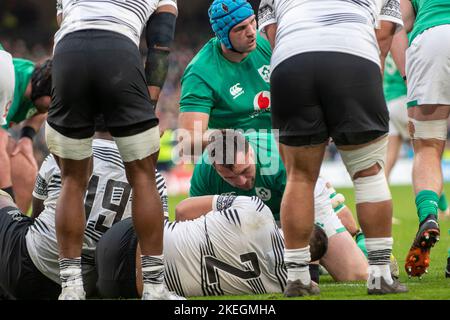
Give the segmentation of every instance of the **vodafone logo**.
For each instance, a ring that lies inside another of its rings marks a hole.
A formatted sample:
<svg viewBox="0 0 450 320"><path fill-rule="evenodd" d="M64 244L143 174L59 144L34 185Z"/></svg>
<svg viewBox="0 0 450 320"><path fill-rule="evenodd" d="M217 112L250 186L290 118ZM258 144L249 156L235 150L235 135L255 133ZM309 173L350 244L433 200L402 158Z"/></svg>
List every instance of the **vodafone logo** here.
<svg viewBox="0 0 450 320"><path fill-rule="evenodd" d="M270 92L268 91L261 91L255 96L254 101L254 109L257 110L263 110L270 109L271 104L270 97Z"/></svg>

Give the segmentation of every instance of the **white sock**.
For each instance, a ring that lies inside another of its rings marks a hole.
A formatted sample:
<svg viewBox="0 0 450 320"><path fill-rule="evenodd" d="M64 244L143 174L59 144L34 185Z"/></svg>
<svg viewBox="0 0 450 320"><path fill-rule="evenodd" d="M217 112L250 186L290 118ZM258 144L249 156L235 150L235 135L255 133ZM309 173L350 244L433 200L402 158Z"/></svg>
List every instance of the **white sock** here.
<svg viewBox="0 0 450 320"><path fill-rule="evenodd" d="M284 249L284 260L288 273L288 280L294 281L299 279L303 285L309 285L311 281L308 265L311 259L310 256L310 249L309 244L307 247L295 249Z"/></svg>
<svg viewBox="0 0 450 320"><path fill-rule="evenodd" d="M366 238L365 241L366 247L368 254L369 266L368 271L369 277L368 281L370 281L374 278L383 277L385 281L389 284L393 284L393 281L390 270L390 259L392 251L393 241L393 237L387 238Z"/></svg>

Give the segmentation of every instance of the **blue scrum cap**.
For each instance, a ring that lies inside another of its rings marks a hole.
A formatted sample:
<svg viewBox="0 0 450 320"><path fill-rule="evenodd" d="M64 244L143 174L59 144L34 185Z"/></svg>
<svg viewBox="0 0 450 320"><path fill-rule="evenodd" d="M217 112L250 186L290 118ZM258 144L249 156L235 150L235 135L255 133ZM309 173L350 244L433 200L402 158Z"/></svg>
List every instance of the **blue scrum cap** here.
<svg viewBox="0 0 450 320"><path fill-rule="evenodd" d="M211 27L220 41L229 49L233 49L232 45L229 38L229 33L232 28L254 14L252 6L245 0L214 0L208 11Z"/></svg>

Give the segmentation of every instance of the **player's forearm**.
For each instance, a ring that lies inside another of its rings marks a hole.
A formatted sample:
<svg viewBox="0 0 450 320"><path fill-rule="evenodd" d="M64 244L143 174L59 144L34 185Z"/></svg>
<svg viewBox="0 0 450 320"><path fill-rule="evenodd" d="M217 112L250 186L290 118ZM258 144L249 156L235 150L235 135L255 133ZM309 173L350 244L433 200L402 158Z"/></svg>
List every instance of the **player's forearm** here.
<svg viewBox="0 0 450 320"><path fill-rule="evenodd" d="M406 75L405 66L405 53L408 46L408 40L407 35L404 29L403 29L394 35L396 36L394 36L390 52L391 52L392 57L402 77Z"/></svg>
<svg viewBox="0 0 450 320"><path fill-rule="evenodd" d="M161 7L149 20L146 27L146 37L148 49L147 57L145 67L146 78L151 99L156 103L166 78L168 70L168 57L174 37L177 12L175 8L171 6L163 6L161 10Z"/></svg>
<svg viewBox="0 0 450 320"><path fill-rule="evenodd" d="M42 125L46 119L47 117L47 113L38 113L23 121L23 127L30 127L34 129L37 133L39 131Z"/></svg>
<svg viewBox="0 0 450 320"><path fill-rule="evenodd" d="M411 3L410 0L401 0L400 3L400 7L405 30L407 34L408 33L412 30L415 20L415 13Z"/></svg>
<svg viewBox="0 0 450 320"><path fill-rule="evenodd" d="M275 40L276 36L277 26L276 24L272 24L267 26L266 25L265 30L266 34L272 49L273 50L275 46Z"/></svg>
<svg viewBox="0 0 450 320"><path fill-rule="evenodd" d="M32 201L32 213L31 217L34 219L36 219L44 209L43 200L38 199L33 196Z"/></svg>
<svg viewBox="0 0 450 320"><path fill-rule="evenodd" d="M212 210L213 200L214 196L201 196L199 197L194 197L188 198L184 200L178 204L175 210L175 217L176 221L180 221L191 220L199 217L206 214Z"/></svg>
<svg viewBox="0 0 450 320"><path fill-rule="evenodd" d="M180 150L180 156L193 163L195 162L197 158L201 156L209 140L209 131L207 130L209 119L209 114L198 112L180 112L178 120L178 127L179 127L177 139L178 139L178 146Z"/></svg>
<svg viewBox="0 0 450 320"><path fill-rule="evenodd" d="M396 26L394 23L387 21L381 21L379 29L375 29L377 40L380 50L380 55L381 67L383 71L384 69L384 63L388 53L389 53L392 43L393 38L395 31Z"/></svg>

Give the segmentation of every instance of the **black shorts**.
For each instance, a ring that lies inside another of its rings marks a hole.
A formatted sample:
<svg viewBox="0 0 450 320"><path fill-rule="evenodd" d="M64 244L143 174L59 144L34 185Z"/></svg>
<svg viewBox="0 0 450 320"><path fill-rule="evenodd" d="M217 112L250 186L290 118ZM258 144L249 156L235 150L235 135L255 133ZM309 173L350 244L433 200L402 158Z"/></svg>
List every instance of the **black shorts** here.
<svg viewBox="0 0 450 320"><path fill-rule="evenodd" d="M12 298L19 299L30 299L34 300L39 299L57 299L61 289L60 285L54 282L41 273L34 265L28 253L25 236L30 226L34 222L31 218L24 215L15 207L5 207L0 210L0 285Z"/></svg>
<svg viewBox="0 0 450 320"><path fill-rule="evenodd" d="M100 297L109 299L118 298L138 298L138 294L136 286L136 250L138 241L134 229L131 217L115 223L102 237L97 245L95 258L98 272L97 289Z"/></svg>
<svg viewBox="0 0 450 320"><path fill-rule="evenodd" d="M84 30L67 34L56 46L53 59L52 80L52 101L49 111L47 120L50 126L65 136L77 139L82 139L92 137L94 133L94 119L97 114L103 114L106 126L113 136L122 137L137 134L156 126L158 122L148 92L141 56L137 47L130 39L118 33L100 30Z"/></svg>
<svg viewBox="0 0 450 320"><path fill-rule="evenodd" d="M389 114L384 97L380 68L374 62L354 55L335 52L310 52L296 55L283 61L272 71L271 78L272 127L280 131L280 142L287 145L300 146L320 144L332 137L336 145L356 145L366 143L388 133Z"/></svg>

